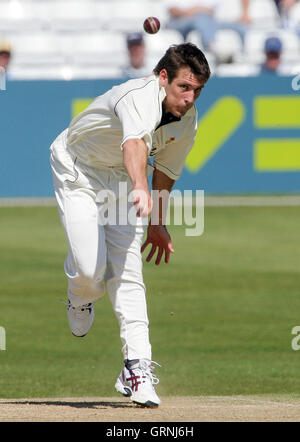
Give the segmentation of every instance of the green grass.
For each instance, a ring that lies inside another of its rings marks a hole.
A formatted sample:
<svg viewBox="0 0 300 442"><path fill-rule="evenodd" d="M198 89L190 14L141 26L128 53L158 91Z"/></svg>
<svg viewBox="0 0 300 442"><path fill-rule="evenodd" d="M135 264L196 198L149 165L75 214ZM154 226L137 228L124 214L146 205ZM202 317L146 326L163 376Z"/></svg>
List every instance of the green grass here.
<svg viewBox="0 0 300 442"><path fill-rule="evenodd" d="M161 381L157 389L160 395L300 395L299 363L300 353L291 349L291 329L300 323L300 238L299 229L300 207L256 208L210 208L205 208L205 231L201 237L185 237L183 227L170 227L175 252L169 265L156 266L152 263L144 265L144 277L147 288L148 308L153 358L163 366L156 371ZM96 306L96 320L90 332L84 339L73 338L68 327L65 308L62 302L66 300L66 279L62 268L67 246L55 206L36 208L0 208L0 326L5 327L7 336L7 351L0 351L0 398L79 396L115 396L114 383L121 367L122 359L118 325L107 294Z"/></svg>

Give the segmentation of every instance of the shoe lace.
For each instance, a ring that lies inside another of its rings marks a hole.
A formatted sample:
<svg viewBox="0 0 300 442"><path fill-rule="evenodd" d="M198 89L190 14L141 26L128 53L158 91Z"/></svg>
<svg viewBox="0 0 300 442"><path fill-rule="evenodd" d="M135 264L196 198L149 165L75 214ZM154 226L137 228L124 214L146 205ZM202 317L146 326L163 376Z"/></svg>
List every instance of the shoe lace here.
<svg viewBox="0 0 300 442"><path fill-rule="evenodd" d="M141 361L140 363L140 367L146 375L147 376L149 377L152 384L155 385L159 383L159 379L154 373L153 375L153 370L156 368L151 364L155 364L155 365L160 367L162 366L158 363L154 361L150 361L150 365L147 361Z"/></svg>
<svg viewBox="0 0 300 442"><path fill-rule="evenodd" d="M92 303L88 303L78 307L73 307L69 299L68 302L63 302L67 307L68 309L72 309L71 308L75 310L75 316L79 319L86 315L87 311L89 314L91 311Z"/></svg>

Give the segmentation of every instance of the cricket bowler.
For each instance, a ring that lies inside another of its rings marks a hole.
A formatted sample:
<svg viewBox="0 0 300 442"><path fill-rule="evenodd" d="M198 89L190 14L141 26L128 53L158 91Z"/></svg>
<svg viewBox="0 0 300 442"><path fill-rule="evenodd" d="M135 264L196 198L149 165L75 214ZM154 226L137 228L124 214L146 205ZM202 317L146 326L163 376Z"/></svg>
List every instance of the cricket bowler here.
<svg viewBox="0 0 300 442"><path fill-rule="evenodd" d="M159 201L152 200L148 184L148 175L152 172L152 190L170 192L174 183L180 176L187 156L193 146L197 129L197 113L194 105L210 75L210 68L203 52L191 43L170 46L148 78L132 79L114 87L94 100L88 108L73 118L69 126L55 139L50 148L54 187L60 216L68 244L68 252L64 267L68 282L67 316L73 336L82 337L87 334L94 320L94 305L107 291L120 326L120 332L124 365L115 385L116 390L137 404L148 407L156 407L161 403L154 386L159 380L153 373L153 368L145 290L142 273L142 253L147 246L152 246L145 261L149 262L156 254L155 265L159 265L163 257L166 264L174 251L171 239L164 223L164 213ZM114 204L117 216L113 220L105 217L108 208ZM136 216L134 222L126 222L126 216L133 210ZM107 192L108 199L102 198L103 192ZM147 235L143 244L143 238L147 228ZM153 223L153 213L157 215Z"/></svg>

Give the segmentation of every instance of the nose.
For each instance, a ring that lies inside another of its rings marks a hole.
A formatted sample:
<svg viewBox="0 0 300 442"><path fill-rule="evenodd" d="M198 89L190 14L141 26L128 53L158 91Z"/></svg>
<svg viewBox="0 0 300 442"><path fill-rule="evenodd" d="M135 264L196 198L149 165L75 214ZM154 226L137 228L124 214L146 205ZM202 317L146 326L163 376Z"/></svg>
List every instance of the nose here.
<svg viewBox="0 0 300 442"><path fill-rule="evenodd" d="M195 99L194 92L194 91L190 90L192 91L187 91L185 97L185 104L193 104Z"/></svg>

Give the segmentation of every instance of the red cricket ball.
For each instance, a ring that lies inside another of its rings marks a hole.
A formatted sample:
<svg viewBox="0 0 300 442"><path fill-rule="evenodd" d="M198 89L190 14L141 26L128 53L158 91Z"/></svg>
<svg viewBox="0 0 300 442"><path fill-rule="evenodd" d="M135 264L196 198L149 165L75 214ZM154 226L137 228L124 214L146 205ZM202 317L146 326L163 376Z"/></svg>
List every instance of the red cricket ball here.
<svg viewBox="0 0 300 442"><path fill-rule="evenodd" d="M149 17L145 19L143 26L145 31L150 34L154 34L158 32L160 28L160 21L155 17Z"/></svg>

